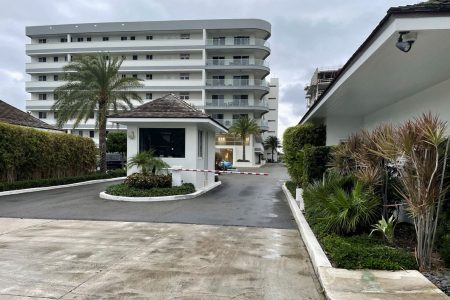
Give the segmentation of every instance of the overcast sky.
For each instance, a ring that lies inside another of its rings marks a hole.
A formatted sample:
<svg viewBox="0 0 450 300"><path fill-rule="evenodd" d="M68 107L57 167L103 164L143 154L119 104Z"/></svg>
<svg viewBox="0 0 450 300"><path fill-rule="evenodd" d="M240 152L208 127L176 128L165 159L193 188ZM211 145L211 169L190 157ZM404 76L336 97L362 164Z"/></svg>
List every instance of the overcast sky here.
<svg viewBox="0 0 450 300"><path fill-rule="evenodd" d="M271 53L268 59L271 67L271 77L280 77L279 134L287 127L295 125L306 111L303 88L308 82L315 68L343 65L386 14L388 7L417 3L421 1L413 0L246 0L130 0L24 0L4 1L0 15L0 99L5 101L21 109L25 110L25 100L29 97L24 88L27 77L24 71L27 60L25 53L25 45L29 40L25 35L25 26L89 22L169 20L180 19L253 18L265 19L272 24Z"/></svg>

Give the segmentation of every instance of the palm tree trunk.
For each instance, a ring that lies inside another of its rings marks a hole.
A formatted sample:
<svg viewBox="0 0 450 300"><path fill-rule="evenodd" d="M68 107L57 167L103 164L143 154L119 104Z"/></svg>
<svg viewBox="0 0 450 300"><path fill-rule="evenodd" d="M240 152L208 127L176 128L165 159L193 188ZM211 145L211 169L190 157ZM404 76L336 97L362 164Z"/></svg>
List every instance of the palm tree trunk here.
<svg viewBox="0 0 450 300"><path fill-rule="evenodd" d="M245 152L245 140L246 138L244 134L242 137L243 152L243 161L247 160L246 159Z"/></svg>
<svg viewBox="0 0 450 300"><path fill-rule="evenodd" d="M100 171L102 172L106 172L107 170L106 153L106 105L101 101L99 105L98 123L99 131L99 139L100 161Z"/></svg>

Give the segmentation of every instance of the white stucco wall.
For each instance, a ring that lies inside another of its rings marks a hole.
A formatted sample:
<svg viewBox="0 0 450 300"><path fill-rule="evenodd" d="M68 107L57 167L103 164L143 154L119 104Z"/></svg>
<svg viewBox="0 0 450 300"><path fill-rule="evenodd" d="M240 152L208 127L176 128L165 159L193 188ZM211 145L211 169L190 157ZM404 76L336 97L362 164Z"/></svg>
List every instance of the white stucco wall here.
<svg viewBox="0 0 450 300"><path fill-rule="evenodd" d="M185 140L186 144L185 149L185 158L161 158L171 166L180 166L184 168L201 169L214 169L215 137L215 132L207 127L200 124L176 123L148 123L146 124L127 124L127 159L137 154L139 150L139 128L185 128ZM214 182L214 173L189 172L187 171L182 173L182 179L184 183L193 183L197 190ZM203 145L203 158L198 157L197 145L198 141L198 130L202 130L204 142ZM139 170L135 167L127 169L127 175L131 175ZM133 140L129 137L134 135Z"/></svg>
<svg viewBox="0 0 450 300"><path fill-rule="evenodd" d="M364 128L372 129L379 124L384 122L399 123L403 122L414 117L420 116L422 113L431 111L434 114L438 115L443 120L450 122L450 79L445 81L406 98L404 98L382 109L368 115L364 117Z"/></svg>
<svg viewBox="0 0 450 300"><path fill-rule="evenodd" d="M363 122L362 118L350 117L344 117L332 116L327 118L325 122L327 130L326 145L334 145L338 144L343 140L347 138L350 134L356 132L362 128Z"/></svg>

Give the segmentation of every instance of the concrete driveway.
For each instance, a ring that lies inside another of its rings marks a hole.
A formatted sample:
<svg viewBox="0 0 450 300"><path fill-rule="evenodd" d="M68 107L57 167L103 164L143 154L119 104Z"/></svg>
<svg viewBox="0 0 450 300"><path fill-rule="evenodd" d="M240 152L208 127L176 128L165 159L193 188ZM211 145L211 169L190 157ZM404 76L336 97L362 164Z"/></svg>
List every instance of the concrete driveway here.
<svg viewBox="0 0 450 300"><path fill-rule="evenodd" d="M105 185L94 185L12 196L0 197L0 299L195 299L323 299L306 250L292 221L292 217L280 188L281 182L286 176L284 167L274 165L260 170L271 173L270 177L254 176L221 176L224 184L214 191L196 199L166 203L128 203L103 200L98 197L98 192L104 190Z"/></svg>

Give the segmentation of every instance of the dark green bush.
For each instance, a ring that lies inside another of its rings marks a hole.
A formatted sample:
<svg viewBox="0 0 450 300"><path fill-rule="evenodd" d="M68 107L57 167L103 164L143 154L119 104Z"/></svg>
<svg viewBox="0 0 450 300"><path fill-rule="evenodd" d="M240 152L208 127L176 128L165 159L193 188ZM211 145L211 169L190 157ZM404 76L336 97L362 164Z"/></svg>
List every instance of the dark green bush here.
<svg viewBox="0 0 450 300"><path fill-rule="evenodd" d="M131 187L123 183L123 184L114 185L110 186L106 189L106 193L112 195L118 196L135 197L148 197L167 196L189 194L195 192L195 188L193 184L189 183L185 183L181 186L164 188L160 188L142 189Z"/></svg>
<svg viewBox="0 0 450 300"><path fill-rule="evenodd" d="M171 175L155 175L149 174L135 173L129 176L128 176L124 183L130 187L141 189L162 188L172 187L172 179Z"/></svg>
<svg viewBox="0 0 450 300"><path fill-rule="evenodd" d="M286 184L287 189L288 189L294 199L296 196L296 191L297 185L292 181L287 181Z"/></svg>
<svg viewBox="0 0 450 300"><path fill-rule="evenodd" d="M330 158L330 153L331 147L325 146L305 146L303 149L304 153L303 158L303 182L308 182L310 183L316 180L321 180L323 177L323 175L327 169Z"/></svg>
<svg viewBox="0 0 450 300"><path fill-rule="evenodd" d="M347 237L332 235L328 235L321 238L321 241L324 247L335 267L349 269L369 269L390 270L417 269L417 264L413 254L403 249L390 247L383 242L371 238L366 235L362 235Z"/></svg>
<svg viewBox="0 0 450 300"><path fill-rule="evenodd" d="M10 182L12 183L4 182L0 183L0 192L3 191L16 190L30 188L43 187L61 185L74 183L92 180L112 178L126 176L126 171L119 169L116 170L108 171L108 173L95 173L82 176L67 177L63 178L42 179L22 181Z"/></svg>
<svg viewBox="0 0 450 300"><path fill-rule="evenodd" d="M62 133L57 133L49 132L7 124L0 123L0 181L12 182L16 181L55 178L60 178L85 175L95 171L97 150L94 143L91 139Z"/></svg>

